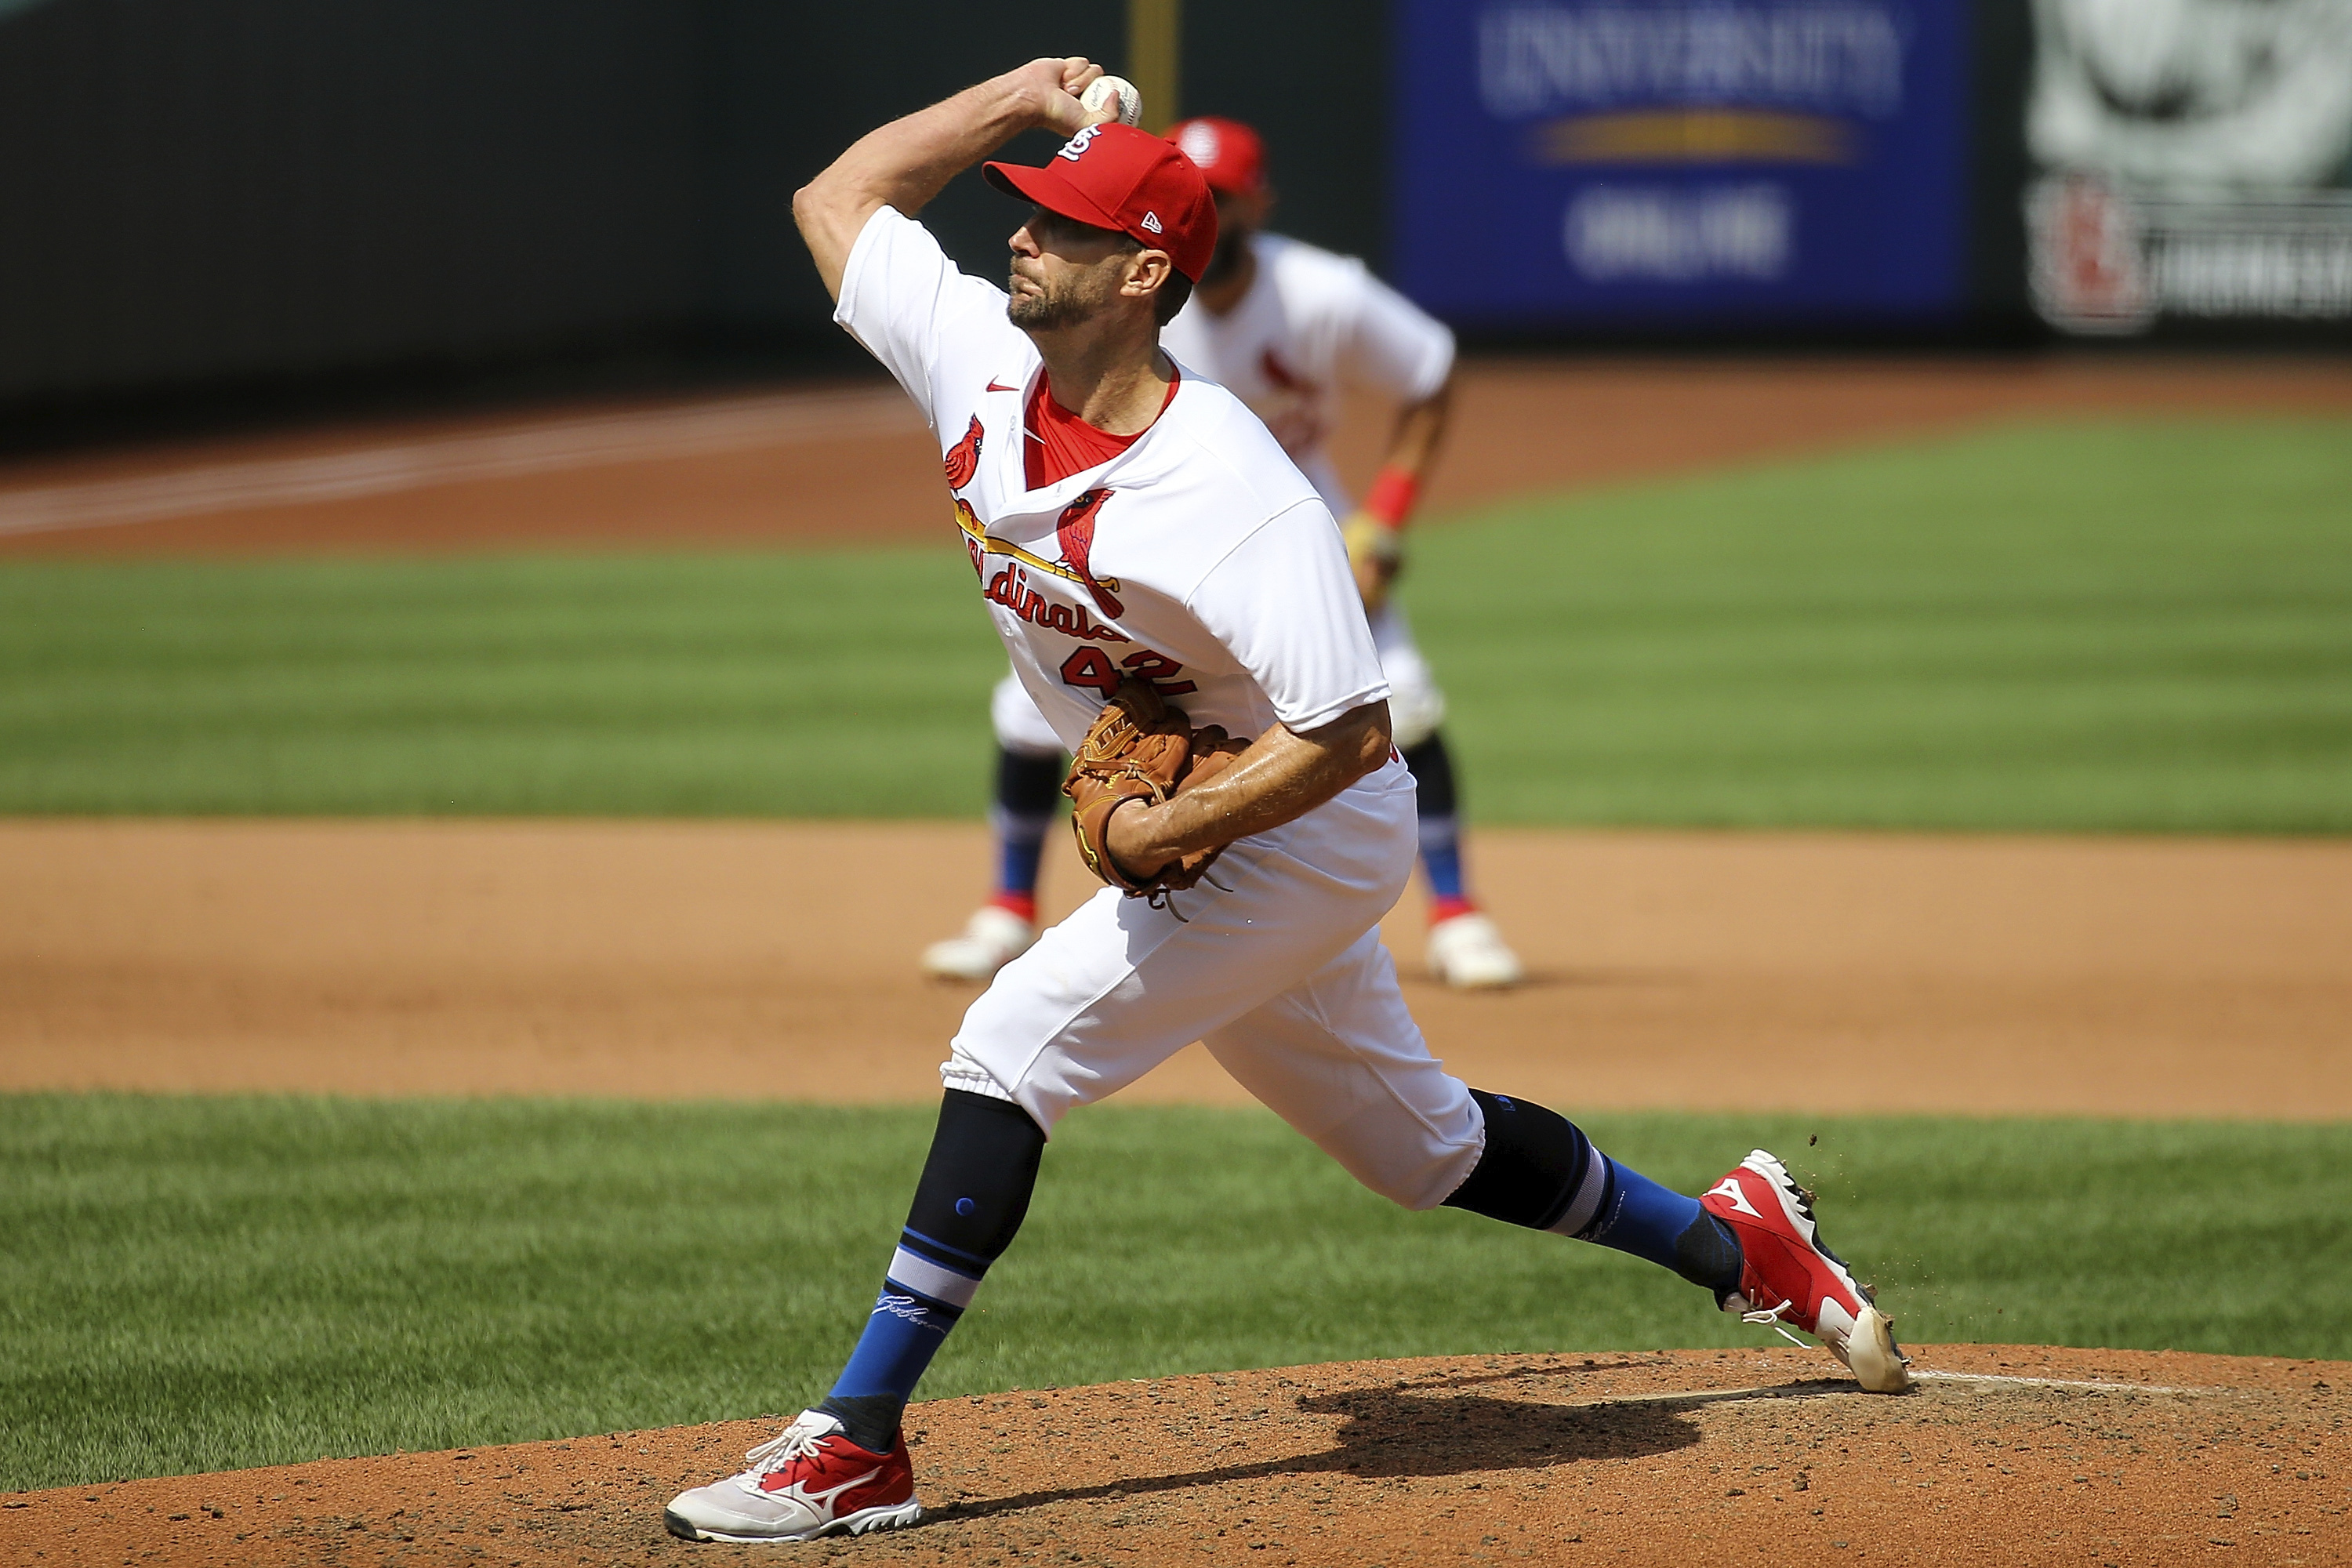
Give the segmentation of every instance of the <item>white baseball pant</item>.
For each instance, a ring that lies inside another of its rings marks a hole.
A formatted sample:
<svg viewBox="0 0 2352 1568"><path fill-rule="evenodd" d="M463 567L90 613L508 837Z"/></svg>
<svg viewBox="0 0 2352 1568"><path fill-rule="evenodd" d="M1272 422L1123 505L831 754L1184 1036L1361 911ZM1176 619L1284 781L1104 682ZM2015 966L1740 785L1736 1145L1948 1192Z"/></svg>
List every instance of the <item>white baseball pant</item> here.
<svg viewBox="0 0 2352 1568"><path fill-rule="evenodd" d="M1381 771L1303 818L1230 846L1198 888L1171 895L1171 910L1106 888L1005 967L967 1013L941 1076L946 1085L1018 1102L1049 1133L1066 1110L1108 1097L1197 1038L1243 1087L1373 1190L1411 1209L1435 1207L1465 1181L1484 1150L1485 1122L1465 1086L1433 1059L1402 998L1376 926L1402 893L1416 849L1414 789L1409 771L1393 758Z"/></svg>

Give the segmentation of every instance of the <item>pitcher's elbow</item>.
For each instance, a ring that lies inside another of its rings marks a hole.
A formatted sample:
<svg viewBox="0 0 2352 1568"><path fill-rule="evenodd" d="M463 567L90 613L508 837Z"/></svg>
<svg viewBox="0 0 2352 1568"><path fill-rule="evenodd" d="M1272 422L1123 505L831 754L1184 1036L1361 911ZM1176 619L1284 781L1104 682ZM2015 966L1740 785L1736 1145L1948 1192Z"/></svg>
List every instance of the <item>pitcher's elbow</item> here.
<svg viewBox="0 0 2352 1568"><path fill-rule="evenodd" d="M1387 703L1383 700L1370 706L1360 739L1358 760L1358 777L1367 776L1375 772L1386 763L1392 749L1392 730Z"/></svg>
<svg viewBox="0 0 2352 1568"><path fill-rule="evenodd" d="M797 189L792 196L791 209L797 226L805 233L817 217L822 203L821 176Z"/></svg>

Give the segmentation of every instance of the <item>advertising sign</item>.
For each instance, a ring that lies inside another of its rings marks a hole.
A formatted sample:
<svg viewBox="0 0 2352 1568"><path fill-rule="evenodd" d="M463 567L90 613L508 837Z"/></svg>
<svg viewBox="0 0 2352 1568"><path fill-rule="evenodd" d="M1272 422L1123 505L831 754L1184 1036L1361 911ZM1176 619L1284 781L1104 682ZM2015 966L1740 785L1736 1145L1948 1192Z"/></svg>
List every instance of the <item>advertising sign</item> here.
<svg viewBox="0 0 2352 1568"><path fill-rule="evenodd" d="M1966 85L1963 0L1404 0L1399 9L1393 258L1399 285L1432 310L1463 326L1832 323L1931 319L1958 310L1963 286Z"/></svg>
<svg viewBox="0 0 2352 1568"><path fill-rule="evenodd" d="M2030 284L2036 307L2050 322L2075 333L2137 333L2161 320L2294 321L2352 320L2352 0L2035 0L2035 68L2027 123L2028 144L2042 172L2026 194Z"/></svg>

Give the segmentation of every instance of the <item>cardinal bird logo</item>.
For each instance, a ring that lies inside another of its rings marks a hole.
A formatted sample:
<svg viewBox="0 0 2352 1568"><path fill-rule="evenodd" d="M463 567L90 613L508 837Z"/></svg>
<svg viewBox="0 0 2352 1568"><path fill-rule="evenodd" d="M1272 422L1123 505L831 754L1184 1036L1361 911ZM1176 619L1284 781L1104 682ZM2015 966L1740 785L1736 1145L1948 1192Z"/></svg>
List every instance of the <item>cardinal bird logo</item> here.
<svg viewBox="0 0 2352 1568"><path fill-rule="evenodd" d="M1123 616L1123 606L1106 584L1092 574L1090 558L1097 514L1112 492L1108 488L1086 490L1062 511L1056 522L1056 536L1063 560L1072 575L1088 590L1104 616L1115 620Z"/></svg>
<svg viewBox="0 0 2352 1568"><path fill-rule="evenodd" d="M985 574L984 556L1005 556L1028 572L1083 585L1105 617L1115 620L1123 615L1118 577L1095 575L1090 560L1097 513L1113 491L1105 488L1084 492L1060 512L1055 531L1063 559L1052 562L1012 542L989 533L970 503L960 496L954 498L957 523L965 539L975 572L982 576L987 597L1024 617L1076 636L1107 641L1127 641L1125 636L1108 626L1095 627L1079 605L1074 622L1063 624L1072 606L1049 605L1030 587L1025 589L1019 572L1009 568L990 580ZM976 419L964 442L977 449L979 436ZM951 481L957 471L954 453L949 459ZM966 459L963 471L968 479L974 460Z"/></svg>
<svg viewBox="0 0 2352 1568"><path fill-rule="evenodd" d="M962 438L945 456L943 464L946 479L951 489L960 489L970 483L976 472L982 442L982 426L978 416L973 416Z"/></svg>

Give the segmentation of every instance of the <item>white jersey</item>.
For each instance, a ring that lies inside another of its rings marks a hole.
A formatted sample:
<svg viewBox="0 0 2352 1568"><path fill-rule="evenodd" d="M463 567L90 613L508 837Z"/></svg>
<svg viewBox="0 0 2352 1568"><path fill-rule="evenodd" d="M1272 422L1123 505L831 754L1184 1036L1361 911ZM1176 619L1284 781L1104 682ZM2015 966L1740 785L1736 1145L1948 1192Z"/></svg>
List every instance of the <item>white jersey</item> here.
<svg viewBox="0 0 2352 1568"><path fill-rule="evenodd" d="M846 264L836 317L895 374L938 434L961 528L1014 671L1066 748L1076 745L1123 672L1150 678L1198 722L1254 737L1275 721L1310 730L1389 692L1331 512L1261 423L1230 392L1188 372L1152 426L1108 462L1033 492L1025 487L1024 409L1043 366L1034 344L1006 320L1003 292L956 271L924 228L885 206L863 228ZM1434 1206L1468 1177L1484 1150L1483 1115L1465 1085L1433 1061L1405 1005L1376 925L1406 888L1417 837L1412 775L1393 754L1386 764L1296 820L1228 846L1213 878L1156 902L1105 888L1003 967L966 1014L940 1072L946 1087L1015 1102L1048 1134L1066 1110L1109 1096L1195 1039L1239 1082L1376 1191L1414 1209Z"/></svg>
<svg viewBox="0 0 2352 1568"><path fill-rule="evenodd" d="M1343 388L1359 385L1382 391L1403 402L1419 402L1438 391L1452 370L1455 347L1451 331L1372 275L1361 261L1280 236L1258 233L1251 238L1257 270L1247 294L1223 317L1207 311L1197 294L1162 331L1162 345L1171 356L1227 387L1256 414L1338 513L1349 506L1324 448L1339 418Z"/></svg>
<svg viewBox="0 0 2352 1568"><path fill-rule="evenodd" d="M1233 395L1183 365L1176 392L1150 429L1111 460L1032 491L1025 483L1024 410L1043 363L1032 341L1007 320L1004 291L957 270L925 227L886 205L864 226L846 263L835 318L892 373L939 437L960 527L993 621L1019 679L1065 746L1074 748L1124 675L1147 679L1200 724L1254 738L1277 721L1295 731L1312 730L1390 694L1330 510L1284 451Z"/></svg>

